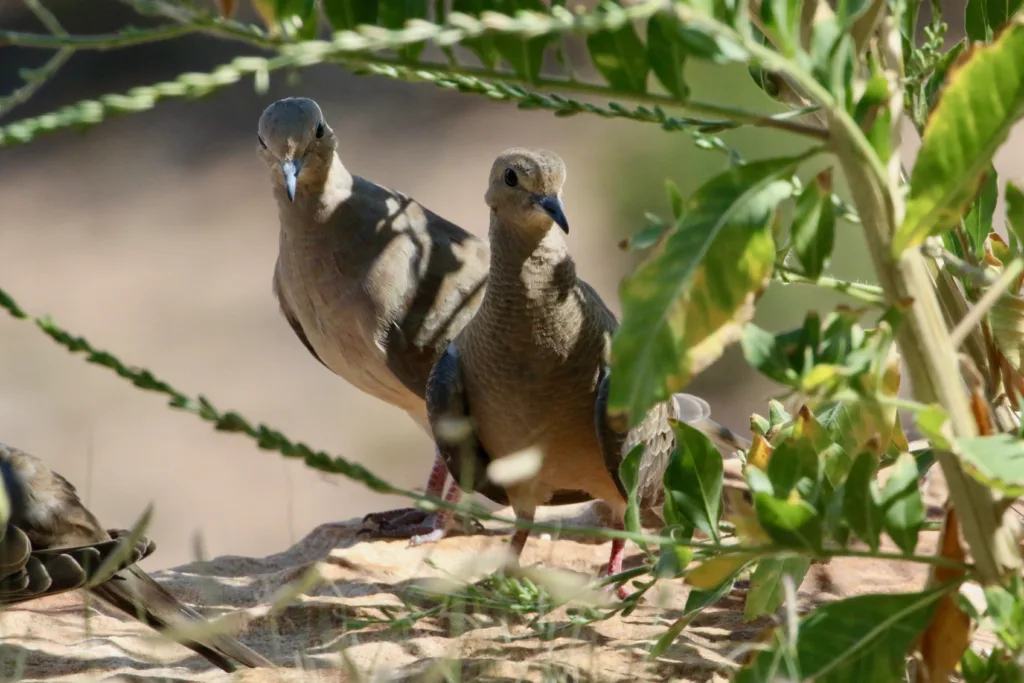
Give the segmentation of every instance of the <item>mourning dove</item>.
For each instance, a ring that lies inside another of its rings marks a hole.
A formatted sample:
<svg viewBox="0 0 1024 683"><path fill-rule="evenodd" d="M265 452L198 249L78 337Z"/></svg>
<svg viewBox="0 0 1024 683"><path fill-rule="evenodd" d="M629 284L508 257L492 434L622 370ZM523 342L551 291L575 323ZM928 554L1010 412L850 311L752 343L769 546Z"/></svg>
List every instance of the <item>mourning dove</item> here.
<svg viewBox="0 0 1024 683"><path fill-rule="evenodd" d="M549 501L555 492L576 490L609 503L615 527L621 528L628 500L617 470L630 445L643 441L646 446L640 470L640 503L651 508L663 494L662 477L675 444L669 416L709 429L707 402L683 393L653 408L642 423L625 435L612 430L605 415L611 336L618 325L615 317L592 287L578 277L562 234L569 231L560 196L565 177L564 162L553 152L517 148L504 151L492 165L485 199L491 210L490 229L491 258L488 288L476 314L439 359L428 381L427 406L435 440L455 480L497 501L511 505L518 519L532 522L536 507ZM514 481L496 482L488 475L491 465L507 457L532 452L541 454L534 470ZM614 540L607 573L621 572L624 541ZM517 561L530 531L519 528L512 537L511 550ZM434 540L429 534L415 541Z"/></svg>
<svg viewBox="0 0 1024 683"><path fill-rule="evenodd" d="M259 154L270 168L280 221L279 252L272 285L282 313L298 338L319 362L360 390L407 412L423 430L430 434L424 400L426 381L435 359L477 309L485 286L489 257L488 244L405 196L348 172L336 152L336 137L315 101L304 98L288 98L272 103L260 116L258 131ZM370 516L391 536L411 535L418 529L423 513L404 508ZM426 494L441 497L448 474L442 459L437 456L427 483ZM446 499L457 503L462 491L453 484Z"/></svg>
<svg viewBox="0 0 1024 683"><path fill-rule="evenodd" d="M132 544L127 531L106 531L96 518L81 502L73 485L37 458L15 448L0 444L0 475L2 486L0 527L0 605L11 605L80 588L84 588L119 610L159 631L164 631L189 620L203 620L202 616L176 599L134 564L154 551L156 545L142 537ZM228 673L237 669L232 659L247 667L274 667L273 663L233 638L222 635L207 635L182 643ZM106 560L112 560L117 571L104 581L98 574Z"/></svg>

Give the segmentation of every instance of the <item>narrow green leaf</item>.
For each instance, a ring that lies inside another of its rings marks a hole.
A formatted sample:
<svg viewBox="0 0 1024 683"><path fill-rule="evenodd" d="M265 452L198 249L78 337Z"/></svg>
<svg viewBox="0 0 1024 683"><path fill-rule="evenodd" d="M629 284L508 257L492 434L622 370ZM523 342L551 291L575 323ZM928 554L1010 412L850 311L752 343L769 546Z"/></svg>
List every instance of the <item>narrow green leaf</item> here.
<svg viewBox="0 0 1024 683"><path fill-rule="evenodd" d="M750 589L747 595L744 611L744 621L750 621L775 610L784 602L784 596L782 577L788 575L792 579L795 588L799 587L810 566L810 557L767 557L760 560L750 579Z"/></svg>
<svg viewBox="0 0 1024 683"><path fill-rule="evenodd" d="M886 531L900 549L907 554L913 553L916 547L920 530L925 520L925 510L920 492L916 461L910 453L903 453L897 459L881 493L881 502L884 515Z"/></svg>
<svg viewBox="0 0 1024 683"><path fill-rule="evenodd" d="M911 646L929 622L939 600L949 588L941 587L923 593L863 595L830 603L818 608L799 622L799 638L795 646L795 665L799 673L798 679L823 683L845 683L864 681L875 683L902 683L905 673L905 658ZM772 649L761 653L736 676L737 683L773 683L775 664L783 654L779 650L789 646L785 639L776 639Z"/></svg>
<svg viewBox="0 0 1024 683"><path fill-rule="evenodd" d="M627 413L632 424L639 422L651 406L683 388L691 377L720 356L725 346L740 337L742 325L752 316L754 294L768 282L774 265L775 251L771 228L776 205L792 193L791 176L798 157L755 162L727 170L708 182L688 199L682 219L660 247L620 287L624 316L612 343L613 369L609 402L609 413Z"/></svg>
<svg viewBox="0 0 1024 683"><path fill-rule="evenodd" d="M1024 495L1024 441L1011 434L1000 434L996 435L962 439L958 441L964 466L973 477L984 484L996 489L1008 497L1016 498Z"/></svg>
<svg viewBox="0 0 1024 683"><path fill-rule="evenodd" d="M620 464L619 471L620 480L628 493L628 501L625 519L625 529L633 533L642 533L639 511L636 494L638 482L638 474L644 451L644 444L640 443L630 451Z"/></svg>
<svg viewBox="0 0 1024 683"><path fill-rule="evenodd" d="M822 526L817 510L807 501L800 499L792 503L759 491L754 497L754 505L758 520L765 531L776 543L786 547L816 552L821 548Z"/></svg>
<svg viewBox="0 0 1024 683"><path fill-rule="evenodd" d="M678 186L670 179L666 179L666 188L673 216L677 221L681 218L684 212L684 198Z"/></svg>
<svg viewBox="0 0 1024 683"><path fill-rule="evenodd" d="M703 433L683 423L673 422L672 426L676 442L676 448L670 459L664 475L666 509L671 505L673 520L666 519L666 523L675 524L685 523L699 529L717 542L719 538L718 525L721 511L720 507L723 475L722 457Z"/></svg>
<svg viewBox="0 0 1024 683"><path fill-rule="evenodd" d="M855 459L844 486L843 509L847 522L857 537L874 551L878 550L883 524L883 515L879 490L875 478L878 467L877 457L869 452L862 452Z"/></svg>
<svg viewBox="0 0 1024 683"><path fill-rule="evenodd" d="M806 276L813 279L819 278L830 260L834 244L835 219L831 199L831 192L824 190L817 181L809 182L797 200L792 226L792 236L794 250Z"/></svg>
<svg viewBox="0 0 1024 683"><path fill-rule="evenodd" d="M1006 209L1006 218L1008 231L1017 237L1019 243L1024 244L1024 192L1017 185L1012 182L1008 182L1005 189Z"/></svg>
<svg viewBox="0 0 1024 683"><path fill-rule="evenodd" d="M965 227L972 247L976 256L981 257L984 253L984 244L987 237L993 230L993 217L998 196L998 189L997 174L995 169L990 163L979 192L972 205L971 209L965 219Z"/></svg>
<svg viewBox="0 0 1024 683"><path fill-rule="evenodd" d="M666 13L654 15L648 22L647 31L647 48L650 65L659 81L671 94L683 101L689 96L689 89L685 82L684 73L684 65L686 53L685 45L679 33L679 24L676 18Z"/></svg>
<svg viewBox="0 0 1024 683"><path fill-rule="evenodd" d="M1007 137L1011 128L1024 112L1024 22L1015 20L993 44L973 46L964 63L952 71L946 88L926 127L921 148L911 175L911 189L904 221L898 230L893 243L894 253L919 245L930 235L946 229L958 220L976 192L982 175L988 167L994 154Z"/></svg>
<svg viewBox="0 0 1024 683"><path fill-rule="evenodd" d="M1010 19L1021 8L1022 0L968 0L965 13L965 31L972 42L991 42L994 36Z"/></svg>
<svg viewBox="0 0 1024 683"><path fill-rule="evenodd" d="M359 25L375 25L377 21L379 0L323 0L324 10L332 26L335 31L350 30Z"/></svg>
<svg viewBox="0 0 1024 683"><path fill-rule="evenodd" d="M607 30L591 34L587 39L587 46L592 61L608 83L616 90L634 93L646 93L647 75L650 67L645 47L639 38L633 25L627 22L616 30Z"/></svg>
<svg viewBox="0 0 1024 683"><path fill-rule="evenodd" d="M404 28L406 22L411 19L423 19L427 18L428 4L427 0L379 0L379 17L380 25L390 29L399 29ZM417 62L426 45L425 41L408 45L398 49L398 53L401 58L413 62Z"/></svg>

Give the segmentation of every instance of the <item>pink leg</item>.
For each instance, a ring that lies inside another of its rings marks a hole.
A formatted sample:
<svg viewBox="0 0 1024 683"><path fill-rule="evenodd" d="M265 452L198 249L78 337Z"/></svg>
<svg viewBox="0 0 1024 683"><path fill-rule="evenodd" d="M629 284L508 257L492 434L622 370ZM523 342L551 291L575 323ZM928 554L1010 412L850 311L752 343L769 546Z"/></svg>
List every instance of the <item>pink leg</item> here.
<svg viewBox="0 0 1024 683"><path fill-rule="evenodd" d="M623 565L625 545L625 539L613 539L612 541L609 561L605 576L612 576L621 572ZM619 598L624 600L629 594L623 585L617 591ZM618 530L624 529L624 525L622 521L616 521L611 524L611 528Z"/></svg>
<svg viewBox="0 0 1024 683"><path fill-rule="evenodd" d="M452 511L448 509L441 509L435 514L432 528L433 530L426 534L413 536L409 542L409 546L416 546L427 543L435 542L444 538L447 533L447 527L453 515ZM455 481L452 481L444 498L445 502L456 504L461 500L462 494L462 490ZM447 474L446 468L443 474Z"/></svg>
<svg viewBox="0 0 1024 683"><path fill-rule="evenodd" d="M448 471L445 462L440 454L437 454L429 476L427 481L425 494L439 497L443 496L445 484L448 479Z"/></svg>

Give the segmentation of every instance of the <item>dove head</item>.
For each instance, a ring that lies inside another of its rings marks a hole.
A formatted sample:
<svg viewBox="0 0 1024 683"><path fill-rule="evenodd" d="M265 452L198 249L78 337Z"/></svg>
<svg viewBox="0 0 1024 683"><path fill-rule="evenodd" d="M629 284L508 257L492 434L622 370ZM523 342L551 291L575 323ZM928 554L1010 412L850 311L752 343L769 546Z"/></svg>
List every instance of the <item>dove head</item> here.
<svg viewBox="0 0 1024 683"><path fill-rule="evenodd" d="M322 186L331 167L335 151L335 135L324 119L321 110L315 101L305 98L286 98L275 102L266 108L259 120L258 129L259 154L270 167L275 181L285 189L289 200L294 201L298 188Z"/></svg>
<svg viewBox="0 0 1024 683"><path fill-rule="evenodd" d="M514 148L503 151L495 161L490 172L489 184L485 199L494 214L506 225L515 225L525 229L545 232L556 223L566 234L569 230L561 199L561 192L566 176L565 164L555 152L539 149Z"/></svg>

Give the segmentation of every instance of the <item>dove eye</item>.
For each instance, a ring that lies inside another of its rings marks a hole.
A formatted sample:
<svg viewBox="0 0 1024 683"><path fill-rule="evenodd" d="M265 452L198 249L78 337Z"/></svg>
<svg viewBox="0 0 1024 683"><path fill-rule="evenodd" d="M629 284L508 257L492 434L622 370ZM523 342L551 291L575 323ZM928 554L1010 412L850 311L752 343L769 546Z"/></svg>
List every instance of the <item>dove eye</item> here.
<svg viewBox="0 0 1024 683"><path fill-rule="evenodd" d="M504 181L507 186L512 187L516 187L518 183L518 178L515 172L511 169L506 169L504 173Z"/></svg>
<svg viewBox="0 0 1024 683"><path fill-rule="evenodd" d="M263 149L267 149L267 145L263 139L259 134L258 137L258 141L260 145Z"/></svg>
<svg viewBox="0 0 1024 683"><path fill-rule="evenodd" d="M316 130L316 138L322 138L324 134L324 126L323 122L318 122Z"/></svg>

